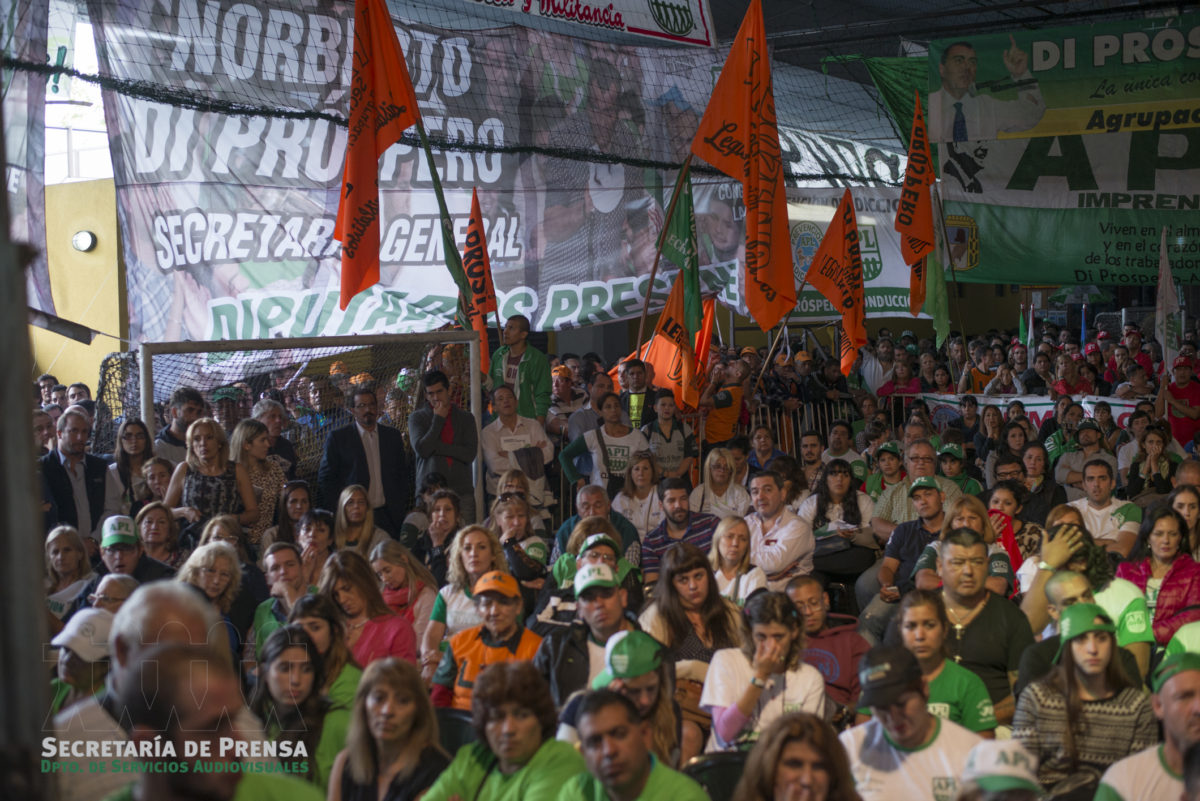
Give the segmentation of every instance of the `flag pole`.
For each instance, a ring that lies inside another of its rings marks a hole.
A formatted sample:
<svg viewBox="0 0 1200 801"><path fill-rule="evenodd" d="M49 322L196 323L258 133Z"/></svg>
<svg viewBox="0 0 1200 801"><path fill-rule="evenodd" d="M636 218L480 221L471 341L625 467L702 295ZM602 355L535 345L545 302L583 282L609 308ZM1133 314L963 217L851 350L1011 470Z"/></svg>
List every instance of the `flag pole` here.
<svg viewBox="0 0 1200 801"><path fill-rule="evenodd" d="M664 220L656 248L652 269L644 298L643 306L640 319L636 346L634 352L639 352L642 345L649 303L661 255L666 238L665 234L669 227L683 188L683 179L689 170L693 156L690 152L682 165Z"/></svg>
<svg viewBox="0 0 1200 801"><path fill-rule="evenodd" d="M784 318L781 324L774 341L769 349L762 368L752 390L752 394L757 391L763 380L766 371L772 363L775 350L786 328L795 307L792 308ZM802 282L796 294L798 304L801 294L806 284L806 277Z"/></svg>

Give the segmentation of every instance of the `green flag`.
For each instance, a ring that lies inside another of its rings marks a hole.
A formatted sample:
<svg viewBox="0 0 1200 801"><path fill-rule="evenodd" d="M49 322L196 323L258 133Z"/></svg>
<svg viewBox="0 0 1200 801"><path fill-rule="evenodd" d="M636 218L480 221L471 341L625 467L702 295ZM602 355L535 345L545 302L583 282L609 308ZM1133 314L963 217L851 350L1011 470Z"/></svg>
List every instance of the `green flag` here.
<svg viewBox="0 0 1200 801"><path fill-rule="evenodd" d="M926 257L927 273L927 293L923 310L933 318L936 340L936 346L940 348L949 335L949 305L948 292L945 275L945 236L943 211L936 183L931 189L935 235L935 250Z"/></svg>
<svg viewBox="0 0 1200 801"><path fill-rule="evenodd" d="M453 221L449 213L429 142L422 123L419 119L416 126L429 166L433 186L439 208L444 255L447 267L459 291L458 305L456 311L457 322L464 327L471 326L464 312L464 299L472 296L469 284L454 235Z"/></svg>
<svg viewBox="0 0 1200 801"><path fill-rule="evenodd" d="M702 326L702 301L700 291L699 270L695 220L690 168L686 167L680 172L672 193L672 201L675 205L661 235L661 246L663 256L680 268L680 276L684 283L684 324L693 338Z"/></svg>
<svg viewBox="0 0 1200 801"><path fill-rule="evenodd" d="M1024 304L1021 304L1021 308L1019 316L1019 321L1018 342L1024 345L1027 341L1027 329L1024 308Z"/></svg>

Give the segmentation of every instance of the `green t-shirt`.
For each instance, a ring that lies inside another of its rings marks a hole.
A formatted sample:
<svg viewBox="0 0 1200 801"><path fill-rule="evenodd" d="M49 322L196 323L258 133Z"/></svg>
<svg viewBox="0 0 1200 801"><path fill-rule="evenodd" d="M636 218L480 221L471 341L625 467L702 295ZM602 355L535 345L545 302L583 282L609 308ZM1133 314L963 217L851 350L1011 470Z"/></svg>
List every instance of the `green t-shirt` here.
<svg viewBox="0 0 1200 801"><path fill-rule="evenodd" d="M330 774L337 755L345 746L347 733L351 715L349 707L335 706L327 711L322 722L321 735L313 752L307 758L313 771L311 780L314 785L323 790L327 787ZM277 726L269 726L266 731L267 736L273 740L281 739L282 734ZM295 732L289 732L285 739L298 739ZM303 758L291 762L305 761Z"/></svg>
<svg viewBox="0 0 1200 801"><path fill-rule="evenodd" d="M965 472L953 477L945 477L958 486L964 495L977 495L983 491L982 485L975 479Z"/></svg>
<svg viewBox="0 0 1200 801"><path fill-rule="evenodd" d="M327 694L333 707L352 709L354 700L363 672L356 664L346 664L331 684Z"/></svg>
<svg viewBox="0 0 1200 801"><path fill-rule="evenodd" d="M1166 655L1185 652L1200 653L1200 621L1194 621L1181 627L1171 639L1166 647Z"/></svg>
<svg viewBox="0 0 1200 801"><path fill-rule="evenodd" d="M585 770L584 761L574 746L568 743L550 739L545 742L526 765L514 773L505 775L497 767L497 759L485 743L471 743L460 748L452 762L423 797L423 801L448 801L454 796L471 801L552 801L573 777Z"/></svg>
<svg viewBox="0 0 1200 801"><path fill-rule="evenodd" d="M1135 584L1124 579L1115 578L1102 591L1095 593L1095 602L1116 622L1118 645L1122 647L1139 642L1155 642L1145 597Z"/></svg>
<svg viewBox="0 0 1200 801"><path fill-rule="evenodd" d="M929 683L928 710L936 716L959 724L972 731L978 732L993 729L997 726L993 705L986 687L977 675L951 660L946 660L941 673Z"/></svg>
<svg viewBox="0 0 1200 801"><path fill-rule="evenodd" d="M243 773L233 797L233 801L324 801L326 795L313 785L288 775L264 773ZM106 797L103 801L133 801L133 792L136 782L132 782L121 789Z"/></svg>
<svg viewBox="0 0 1200 801"><path fill-rule="evenodd" d="M701 785L691 778L664 765L651 755L651 770L645 786L636 800L659 801L663 799L671 801L709 801L709 797ZM557 796L557 801L609 801L609 797L603 785L590 772L583 772L568 781Z"/></svg>

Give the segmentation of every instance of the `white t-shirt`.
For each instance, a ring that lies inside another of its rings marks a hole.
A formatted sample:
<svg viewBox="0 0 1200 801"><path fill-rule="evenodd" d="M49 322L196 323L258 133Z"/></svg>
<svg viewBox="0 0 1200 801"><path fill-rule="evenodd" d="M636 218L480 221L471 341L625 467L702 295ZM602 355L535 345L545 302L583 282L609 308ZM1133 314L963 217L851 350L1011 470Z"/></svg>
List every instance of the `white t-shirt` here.
<svg viewBox="0 0 1200 801"><path fill-rule="evenodd" d="M1173 773L1165 763L1161 743L1110 765L1103 775L1095 796L1095 801L1172 801L1182 797L1184 788L1182 777Z"/></svg>
<svg viewBox="0 0 1200 801"><path fill-rule="evenodd" d="M590 483L603 487L607 486L607 475L619 477L623 474L632 455L639 451L649 450L649 443L639 429L632 429L623 437L615 438L605 433L603 436L608 456L609 474L605 473L603 456L600 452L596 428L585 432L584 439L593 461Z"/></svg>
<svg viewBox="0 0 1200 801"><path fill-rule="evenodd" d="M656 491L652 489L645 499L638 499L624 492L619 492L612 502L612 508L629 520L637 531L640 540L644 540L648 532L656 528L662 521L665 515Z"/></svg>
<svg viewBox="0 0 1200 801"><path fill-rule="evenodd" d="M732 579L726 578L721 570L714 571L719 591L721 595L741 607L749 596L758 589L767 587L767 577L761 568L752 565L749 571Z"/></svg>
<svg viewBox="0 0 1200 801"><path fill-rule="evenodd" d="M589 634L587 638L587 644L589 660L589 670L588 674L587 687L590 687L593 679L605 670L605 646L596 643Z"/></svg>
<svg viewBox="0 0 1200 801"><path fill-rule="evenodd" d="M1127 532L1137 536L1142 518L1141 509L1135 504L1122 500L1112 498L1107 506L1098 509L1093 507L1086 497L1067 504L1079 511L1084 521L1084 525L1096 540L1117 540L1120 533Z"/></svg>
<svg viewBox="0 0 1200 801"><path fill-rule="evenodd" d="M750 496L745 487L737 483L731 482L724 495L717 495L703 483L694 488L689 498L689 509L693 512L699 512L713 515L721 519L730 516L743 516L750 504Z"/></svg>
<svg viewBox="0 0 1200 801"><path fill-rule="evenodd" d="M821 717L824 713L825 685L821 673L809 664L802 662L796 669L770 677L756 704L752 721L735 742L727 743L721 740L714 727L706 748L707 752L736 750L741 744L755 742L759 734L782 715L797 711L806 711ZM754 675L751 663L739 648L727 648L716 651L711 661L700 699L700 707L709 711L735 705L744 693Z"/></svg>
<svg viewBox="0 0 1200 801"><path fill-rule="evenodd" d="M911 750L893 744L878 720L873 719L841 733L839 739L847 752L857 791L864 801L950 801L955 797L970 750L982 740L978 735L963 727L947 720L935 719L938 730L927 745Z"/></svg>

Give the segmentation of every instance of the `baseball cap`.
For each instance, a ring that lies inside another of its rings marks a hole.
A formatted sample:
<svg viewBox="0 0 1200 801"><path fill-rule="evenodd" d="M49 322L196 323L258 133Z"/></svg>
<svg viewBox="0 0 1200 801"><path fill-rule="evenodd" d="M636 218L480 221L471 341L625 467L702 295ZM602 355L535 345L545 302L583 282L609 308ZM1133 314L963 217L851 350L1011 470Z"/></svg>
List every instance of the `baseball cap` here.
<svg viewBox="0 0 1200 801"><path fill-rule="evenodd" d="M102 527L101 547L108 547L116 545L123 545L136 546L140 541L135 532L134 522L130 517L123 515L115 515L105 520Z"/></svg>
<svg viewBox="0 0 1200 801"><path fill-rule="evenodd" d="M1098 424L1093 418L1086 418L1081 420L1076 429L1076 433L1086 430L1090 430L1102 433Z"/></svg>
<svg viewBox="0 0 1200 801"><path fill-rule="evenodd" d="M347 367L344 361L337 360L332 363L329 369L329 375L349 373Z"/></svg>
<svg viewBox="0 0 1200 801"><path fill-rule="evenodd" d="M604 668L592 682L592 689L604 689L615 680L639 677L659 668L662 663L663 645L645 632L635 630L618 632L610 637L605 647Z"/></svg>
<svg viewBox="0 0 1200 801"><path fill-rule="evenodd" d="M552 376L558 378L563 378L569 380L573 380L573 373L570 367L563 365L558 365L552 369Z"/></svg>
<svg viewBox="0 0 1200 801"><path fill-rule="evenodd" d="M922 677L920 667L914 655L902 646L876 646L865 655L859 670L859 679L862 690L860 701L860 706L879 707L888 706L896 702L900 696Z"/></svg>
<svg viewBox="0 0 1200 801"><path fill-rule="evenodd" d="M1189 652L1180 652L1168 656L1159 664L1152 677L1152 688L1155 693L1159 692L1164 684L1179 673L1191 670L1200 670L1200 654Z"/></svg>
<svg viewBox="0 0 1200 801"><path fill-rule="evenodd" d="M878 446L876 452L876 456L882 453L891 453L899 458L903 458L900 443L896 441L886 441Z"/></svg>
<svg viewBox="0 0 1200 801"><path fill-rule="evenodd" d="M1174 360L1172 365L1173 369L1183 366L1189 367L1189 368L1193 366L1192 360L1186 356L1177 356Z"/></svg>
<svg viewBox="0 0 1200 801"><path fill-rule="evenodd" d="M753 355L757 355L757 351L755 348L748 346L745 347L740 350L740 356Z"/></svg>
<svg viewBox="0 0 1200 801"><path fill-rule="evenodd" d="M1044 792L1037 778L1037 758L1032 754L1017 740L1003 740L984 740L972 748L962 775L962 781L974 781L980 788L989 793L1013 790L1027 790L1041 798Z"/></svg>
<svg viewBox="0 0 1200 801"><path fill-rule="evenodd" d="M914 332L911 330L904 330L901 334L901 339L908 338L916 339Z"/></svg>
<svg viewBox="0 0 1200 801"><path fill-rule="evenodd" d="M1085 345L1084 350L1085 355L1097 354L1101 352L1098 344L1094 342L1090 342Z"/></svg>
<svg viewBox="0 0 1200 801"><path fill-rule="evenodd" d="M472 590L472 595L477 597L486 592L496 593L505 597L514 598L521 598L520 588L517 581L512 575L498 571L491 571L482 575L476 582Z"/></svg>
<svg viewBox="0 0 1200 801"><path fill-rule="evenodd" d="M795 362L813 361L813 358L809 352L804 350L798 350L793 357Z"/></svg>
<svg viewBox="0 0 1200 801"><path fill-rule="evenodd" d="M1112 338L1107 330L1102 330L1097 333L1097 340L1106 340Z"/></svg>
<svg viewBox="0 0 1200 801"><path fill-rule="evenodd" d="M1059 663L1065 645L1071 640L1092 631L1105 631L1115 634L1116 628L1108 614L1098 605L1090 603L1075 603L1063 610L1059 620L1060 640L1059 647L1056 653L1054 661ZM1103 622L1096 622L1097 616Z"/></svg>
<svg viewBox="0 0 1200 801"><path fill-rule="evenodd" d="M83 608L70 618L62 630L52 639L51 644L57 647L67 647L86 662L93 663L109 656L109 638L114 614L106 610L97 608Z"/></svg>
<svg viewBox="0 0 1200 801"><path fill-rule="evenodd" d="M586 590L594 587L607 588L617 588L619 584L614 573L609 566L601 564L590 564L579 569L574 579L574 590L577 598Z"/></svg>
<svg viewBox="0 0 1200 801"><path fill-rule="evenodd" d="M933 476L923 476L915 479L909 489L908 494L910 498L919 488L932 489L941 492L941 487Z"/></svg>
<svg viewBox="0 0 1200 801"><path fill-rule="evenodd" d="M788 364L790 360L786 352L778 352L774 358L774 364L781 367Z"/></svg>
<svg viewBox="0 0 1200 801"><path fill-rule="evenodd" d="M374 382L374 377L368 372L361 372L350 378L350 384L356 386L372 383Z"/></svg>
<svg viewBox="0 0 1200 801"><path fill-rule="evenodd" d="M580 548L580 555L594 547L602 545L610 547L616 555L620 556L622 552L621 548L611 537L604 533L595 533L586 538L583 544Z"/></svg>
<svg viewBox="0 0 1200 801"><path fill-rule="evenodd" d="M937 453L939 458L948 455L961 461L965 459L962 446L956 443L946 443L941 446Z"/></svg>
<svg viewBox="0 0 1200 801"><path fill-rule="evenodd" d="M1084 353L1077 351L1074 352L1069 355L1073 361L1082 361L1084 358Z"/></svg>

